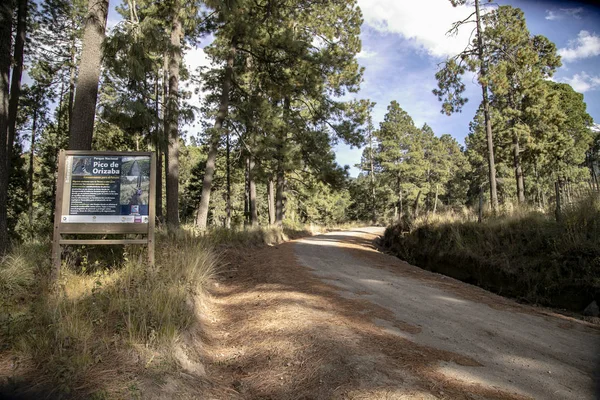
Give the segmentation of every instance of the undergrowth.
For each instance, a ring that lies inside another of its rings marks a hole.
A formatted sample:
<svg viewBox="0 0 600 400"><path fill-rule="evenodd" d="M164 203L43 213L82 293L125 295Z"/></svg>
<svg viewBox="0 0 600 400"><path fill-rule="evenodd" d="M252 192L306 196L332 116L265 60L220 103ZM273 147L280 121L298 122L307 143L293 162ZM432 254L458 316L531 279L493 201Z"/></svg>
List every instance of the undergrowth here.
<svg viewBox="0 0 600 400"><path fill-rule="evenodd" d="M125 247L120 264L107 266L89 261L86 255L84 263L63 265L58 284L51 290L48 285L50 244L21 244L0 261L0 298L2 310L0 324L2 339L0 370L7 381L0 382L0 394L27 391L42 393L49 398L79 397L96 393L111 393L118 397L127 396L138 372L149 367L172 368L178 363L171 355L182 334L198 322L195 308L203 299L203 293L217 266L217 259L206 240L181 231L174 234L158 234L156 251L157 259L155 267L149 267L145 260L145 252L138 247Z"/></svg>
<svg viewBox="0 0 600 400"><path fill-rule="evenodd" d="M414 219L406 218L387 229L382 243L404 260L430 270L443 273L501 294L510 296L526 302L581 311L592 301L600 296L600 199L591 197L565 208L560 221L556 221L554 215L526 208L514 208L495 217L487 217L483 223L478 223L476 214L467 210L424 216Z"/></svg>

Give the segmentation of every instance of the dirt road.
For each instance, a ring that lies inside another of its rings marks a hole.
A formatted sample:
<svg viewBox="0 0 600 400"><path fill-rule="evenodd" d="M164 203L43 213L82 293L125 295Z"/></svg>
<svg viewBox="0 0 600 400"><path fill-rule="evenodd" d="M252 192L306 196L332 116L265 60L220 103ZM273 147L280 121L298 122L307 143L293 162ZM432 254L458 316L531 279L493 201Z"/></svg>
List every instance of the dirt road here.
<svg viewBox="0 0 600 400"><path fill-rule="evenodd" d="M211 353L213 358L206 371L226 389L228 398L321 399L493 398L498 399L594 399L597 392L594 376L600 366L600 330L586 323L515 303L477 288L412 266L376 250L371 243L381 229L368 228L311 237L250 253L237 255L231 262L232 267L215 290L214 296L219 307L215 314Z"/></svg>

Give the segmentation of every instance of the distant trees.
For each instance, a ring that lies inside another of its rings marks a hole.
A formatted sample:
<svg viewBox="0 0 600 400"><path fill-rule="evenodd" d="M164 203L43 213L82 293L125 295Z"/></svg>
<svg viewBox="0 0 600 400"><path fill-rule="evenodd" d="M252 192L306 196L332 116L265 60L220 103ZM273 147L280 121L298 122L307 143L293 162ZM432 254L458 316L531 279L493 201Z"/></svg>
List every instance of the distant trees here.
<svg viewBox="0 0 600 400"><path fill-rule="evenodd" d="M417 215L420 210L436 213L440 201L449 204L464 202L464 188L457 190L455 181L459 174L468 170L468 164L459 144L449 135L436 136L430 127L426 124L420 129L415 126L411 117L393 100L388 107L388 111L378 129L372 132L373 145L364 149L361 168L367 174L359 176L351 188L354 203L351 209L357 218L368 219L371 212L366 204L370 204L369 197L375 197L375 220L395 220L404 214ZM372 170L370 164L371 151L374 165Z"/></svg>

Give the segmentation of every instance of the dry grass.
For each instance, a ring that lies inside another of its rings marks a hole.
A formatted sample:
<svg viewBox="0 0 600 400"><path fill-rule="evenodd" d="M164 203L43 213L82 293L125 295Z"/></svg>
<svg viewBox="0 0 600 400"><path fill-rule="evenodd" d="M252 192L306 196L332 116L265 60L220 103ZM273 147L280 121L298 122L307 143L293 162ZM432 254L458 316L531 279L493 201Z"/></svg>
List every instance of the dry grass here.
<svg viewBox="0 0 600 400"><path fill-rule="evenodd" d="M140 377L160 371L177 371L196 360L182 360L181 349L185 344L185 337L198 328L200 315L198 308L206 301L205 287L213 276L218 261L206 240L181 232L173 235L160 234L157 243L157 264L151 269L145 262L144 252L137 248L125 248L124 262L111 268L88 268L64 265L56 290L49 290L44 281L49 268L47 246L30 251L28 245L19 246L0 265L4 315L9 315L1 321L4 341L0 361L0 369L7 380L0 383L0 393L40 392L50 398L91 396L110 397L128 397L140 391ZM40 263L40 252L46 261Z"/></svg>
<svg viewBox="0 0 600 400"><path fill-rule="evenodd" d="M529 302L580 311L596 297L600 296L600 199L591 197L565 208L560 222L556 222L554 215L532 209L514 207L495 217L488 216L483 223L477 223L476 214L467 210L420 217L414 220L406 218L386 231L383 244L402 259L424 268L449 275L461 280L479 285L495 292Z"/></svg>

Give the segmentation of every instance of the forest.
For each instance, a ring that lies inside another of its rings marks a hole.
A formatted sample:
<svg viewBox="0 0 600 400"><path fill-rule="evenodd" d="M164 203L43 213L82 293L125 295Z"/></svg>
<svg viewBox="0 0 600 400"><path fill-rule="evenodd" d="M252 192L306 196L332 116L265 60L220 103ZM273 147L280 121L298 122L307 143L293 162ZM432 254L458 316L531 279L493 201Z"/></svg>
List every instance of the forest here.
<svg viewBox="0 0 600 400"><path fill-rule="evenodd" d="M529 34L523 12L507 5L473 16L484 29L463 52L445 60L436 75L439 86L432 91L441 100L443 114L459 112L465 103L463 74L478 73L483 95L479 109L471 122L465 147L449 135L436 135L429 126L416 127L410 115L394 100L379 127L372 126L372 101L358 98L363 71L359 64L361 12L353 1L257 3L252 2L210 3L129 1L116 6L123 20L107 31L108 1L17 1L3 5L1 114L0 133L7 144L0 157L7 161L0 171L0 248L5 252L10 242L47 237L52 228L57 153L60 149L137 150L154 151L158 159L157 220L174 229L182 223L203 230L210 226L274 225L311 223L326 225L352 221L393 222L404 214L432 213L464 206L479 208L479 196L492 213L515 203L547 209L559 193L566 203L600 189L598 174L600 138L581 96L567 84L552 82L552 74L562 65L555 46L546 37ZM350 179L347 167L337 165L333 148L338 141L364 148L359 177ZM184 54L210 36L215 39L204 49L213 64L190 72L181 61ZM188 90L191 82L201 83L202 94ZM192 99L200 97L201 107L194 106Z"/></svg>
<svg viewBox="0 0 600 400"><path fill-rule="evenodd" d="M447 27L450 35L461 29L474 29L463 51L442 61L434 77L438 85L422 95L438 97L441 114L461 113L467 101L478 104L463 145L451 135L416 123L399 102L392 100L382 121L374 124L374 102L361 96L364 68L360 66L362 12L355 0L111 0L8 0L0 4L0 298L0 331L7 340L0 347L0 362L6 354L19 354L37 374L37 384L65 397L92 393L115 377L109 374L89 385L102 362L126 348L138 353L138 360L170 359L157 349L174 346L193 325L196 311L189 299L207 288L221 263L216 250L226 243L250 247L256 242L280 243L285 232L298 234L309 227L372 226L388 227L380 244L407 262L533 304L540 304L580 313L592 302L600 300L600 129L586 110L583 94L552 78L562 63L555 44L546 37L530 33L522 9L480 1L450 0L451 4L473 6L470 17ZM158 228L158 267L147 269L137 248L66 250L62 275L52 283L49 261L56 199L58 153L62 150L152 151L157 159L156 220ZM356 177L336 161L335 146L341 143L363 150ZM191 70L184 61L185 55L202 47L211 64ZM111 7L121 16L118 24L106 27ZM468 84L477 85L480 96L466 98ZM132 391L125 381L119 390Z"/></svg>

